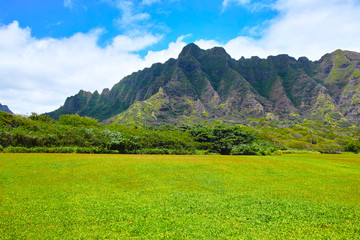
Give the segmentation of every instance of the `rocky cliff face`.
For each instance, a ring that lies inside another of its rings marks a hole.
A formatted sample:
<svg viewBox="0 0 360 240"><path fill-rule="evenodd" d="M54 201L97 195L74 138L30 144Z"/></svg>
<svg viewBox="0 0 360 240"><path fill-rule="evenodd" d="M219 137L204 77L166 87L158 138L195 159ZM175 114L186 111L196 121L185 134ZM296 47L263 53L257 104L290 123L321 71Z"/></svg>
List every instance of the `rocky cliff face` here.
<svg viewBox="0 0 360 240"><path fill-rule="evenodd" d="M76 95L68 98L65 102L64 106L47 115L56 118L63 114L77 114L96 118L107 123L112 122L152 124L211 121L219 119L235 123L240 123L246 118L271 116L279 119L290 120L314 119L331 122L351 122L355 124L360 124L360 53L338 50L324 56L318 61L313 62L304 57L297 60L287 55L270 56L266 60L255 57L248 59L242 58L236 61L228 55L223 48L215 48L204 51L194 44L189 44L182 51L177 59L171 59L163 64L155 64L151 67L127 76L111 89L104 89L101 94L81 91Z"/></svg>
<svg viewBox="0 0 360 240"><path fill-rule="evenodd" d="M0 111L6 112L12 114L14 113L9 109L7 105L2 105L0 102Z"/></svg>

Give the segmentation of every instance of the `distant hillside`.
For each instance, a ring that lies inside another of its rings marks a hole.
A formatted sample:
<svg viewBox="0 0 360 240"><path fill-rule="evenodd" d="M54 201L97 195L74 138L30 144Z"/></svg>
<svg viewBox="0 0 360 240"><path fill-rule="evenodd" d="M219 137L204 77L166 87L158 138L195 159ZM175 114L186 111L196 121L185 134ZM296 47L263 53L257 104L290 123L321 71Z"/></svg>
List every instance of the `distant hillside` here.
<svg viewBox="0 0 360 240"><path fill-rule="evenodd" d="M7 105L2 105L0 102L0 111L5 112L12 114L14 113L9 109Z"/></svg>
<svg viewBox="0 0 360 240"><path fill-rule="evenodd" d="M67 98L63 106L47 115L53 118L57 118L63 114L76 114L92 117L105 122L136 123L157 125L167 123L198 122L220 120L231 123L241 123L248 118L258 117L294 121L309 119L344 124L360 124L360 53L338 50L323 56L319 61L311 61L304 57L296 59L286 55L270 56L265 59L254 57L248 59L242 58L238 60L232 59L223 48L218 47L208 50L203 50L194 44L189 44L182 51L177 59L170 59L164 64L157 63L150 67L127 76L110 89L104 89L102 93L81 91L74 96Z"/></svg>

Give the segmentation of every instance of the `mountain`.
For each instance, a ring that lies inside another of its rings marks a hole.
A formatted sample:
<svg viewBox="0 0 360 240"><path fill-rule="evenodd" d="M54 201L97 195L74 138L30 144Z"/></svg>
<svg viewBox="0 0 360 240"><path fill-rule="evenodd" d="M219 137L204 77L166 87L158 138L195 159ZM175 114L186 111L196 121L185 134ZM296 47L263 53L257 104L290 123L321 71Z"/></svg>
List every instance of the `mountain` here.
<svg viewBox="0 0 360 240"><path fill-rule="evenodd" d="M170 59L163 64L157 63L150 67L127 76L110 89L104 89L100 94L96 90L93 94L82 90L74 96L67 98L63 106L47 115L53 118L57 118L62 114L76 114L95 118L106 123L116 122L128 124L134 123L141 124L152 124L198 122L220 120L232 123L242 123L246 118L259 117L295 121L310 119L331 122L360 124L360 53L338 50L323 56L319 61L311 61L305 57L296 59L287 55L270 56L264 60L256 56L248 59L242 58L238 60L232 59L223 48L217 47L204 51L194 44L188 44L182 51L177 59Z"/></svg>
<svg viewBox="0 0 360 240"><path fill-rule="evenodd" d="M2 105L0 102L0 111L6 112L12 114L14 113L9 109L7 105Z"/></svg>

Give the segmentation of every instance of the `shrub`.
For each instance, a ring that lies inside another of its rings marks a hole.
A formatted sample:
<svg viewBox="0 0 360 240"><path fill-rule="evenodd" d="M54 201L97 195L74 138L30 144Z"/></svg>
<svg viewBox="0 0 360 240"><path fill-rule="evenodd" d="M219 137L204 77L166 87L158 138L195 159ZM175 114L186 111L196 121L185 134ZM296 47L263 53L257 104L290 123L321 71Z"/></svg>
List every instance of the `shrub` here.
<svg viewBox="0 0 360 240"><path fill-rule="evenodd" d="M166 154L173 155L188 155L195 154L195 151L191 150L181 149L175 149L157 148L142 148L144 149L139 149L134 153L139 154L157 154L162 155Z"/></svg>
<svg viewBox="0 0 360 240"><path fill-rule="evenodd" d="M5 154L6 153L26 153L30 152L30 150L24 147L16 147L10 146L4 149Z"/></svg>
<svg viewBox="0 0 360 240"><path fill-rule="evenodd" d="M307 149L311 149L311 145L309 143L301 141L295 140L290 140L287 144L288 147L290 148L303 150L304 149L309 150Z"/></svg>
<svg viewBox="0 0 360 240"><path fill-rule="evenodd" d="M281 149L281 147L273 145L272 143L261 141L263 142L254 142L247 144L241 144L236 146L232 148L231 154L234 155L274 155L281 154L279 150Z"/></svg>
<svg viewBox="0 0 360 240"><path fill-rule="evenodd" d="M356 154L360 152L360 141L353 141L349 142L345 145L344 150L348 152L352 152L356 153Z"/></svg>
<svg viewBox="0 0 360 240"><path fill-rule="evenodd" d="M87 117L81 117L78 115L61 115L58 121L59 124L74 126L96 126L98 125L98 121L95 119L94 119Z"/></svg>
<svg viewBox="0 0 360 240"><path fill-rule="evenodd" d="M212 148L208 149L212 152L219 153L223 155L229 155L231 152L233 147L240 144L248 144L258 139L258 136L253 132L246 129L242 127L236 126L230 126L216 125L213 127L196 126L189 131L193 137L195 141L201 143L202 147L208 146Z"/></svg>
<svg viewBox="0 0 360 240"><path fill-rule="evenodd" d="M110 154L108 153L114 154L118 154L119 152L115 150L109 150L105 148L95 147L36 147L32 148L20 147L16 147L10 146L6 148L5 147L4 152L9 153L81 153L96 154L103 153Z"/></svg>
<svg viewBox="0 0 360 240"><path fill-rule="evenodd" d="M342 152L342 147L333 141L327 141L326 143L322 143L318 144L317 149L320 153L333 154L337 154L341 152Z"/></svg>

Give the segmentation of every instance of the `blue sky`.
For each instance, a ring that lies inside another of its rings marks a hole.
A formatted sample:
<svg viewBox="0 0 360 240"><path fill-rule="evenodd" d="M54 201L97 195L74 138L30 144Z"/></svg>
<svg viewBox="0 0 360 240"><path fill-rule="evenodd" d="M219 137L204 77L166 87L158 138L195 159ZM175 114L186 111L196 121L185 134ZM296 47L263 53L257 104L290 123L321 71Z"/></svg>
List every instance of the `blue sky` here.
<svg viewBox="0 0 360 240"><path fill-rule="evenodd" d="M151 46L151 50L160 50L166 48L169 42L174 41L181 35L189 35L185 41L191 42L201 39L209 39L224 43L240 35L249 35L257 37L251 30L276 16L277 11L271 7L272 0L254 1L252 5L241 4L248 1L226 1L224 6L223 1L215 0L202 1L196 0L170 0L166 1L156 0L119 1L109 0L18 0L7 1L0 0L0 21L3 25L9 24L16 20L21 28L30 27L32 36L38 38L60 38L69 37L79 32L85 33L95 29L104 30L98 42L101 47L111 43L112 39L118 35L137 35L147 33L162 37L160 41Z"/></svg>
<svg viewBox="0 0 360 240"><path fill-rule="evenodd" d="M8 105L13 111L20 114L41 113L54 110L60 106L68 96L73 95L81 89L90 91L101 90L106 87L110 88L125 76L133 72L150 66L156 62L163 62L171 57L176 58L183 47L187 44L193 42L205 49L220 45L234 58L257 56L263 57L284 53L295 57L306 56L313 60L317 60L326 53L339 49L360 51L360 0L210 0L206 1L192 0L34 0L0 0L0 85L0 103Z"/></svg>

